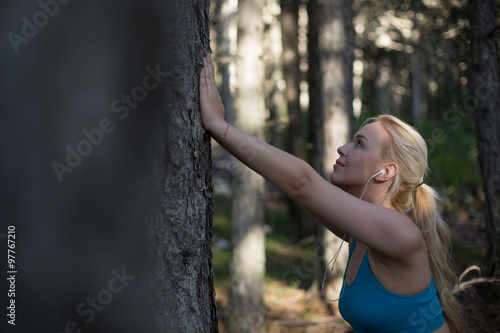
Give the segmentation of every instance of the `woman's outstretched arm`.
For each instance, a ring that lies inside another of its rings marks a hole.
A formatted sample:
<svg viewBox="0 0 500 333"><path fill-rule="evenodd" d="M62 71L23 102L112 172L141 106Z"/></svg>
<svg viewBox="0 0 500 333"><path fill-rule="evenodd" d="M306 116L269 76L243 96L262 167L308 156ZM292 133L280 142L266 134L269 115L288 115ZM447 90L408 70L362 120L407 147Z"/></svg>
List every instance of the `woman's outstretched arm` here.
<svg viewBox="0 0 500 333"><path fill-rule="evenodd" d="M203 59L204 67L200 75L200 91L201 109L204 126L219 143L230 153L246 165L269 181L292 200L299 201L303 188L310 180L310 174L317 174L313 168L306 162L292 155L262 141L253 136L246 133L227 123L224 119L224 108L214 80L214 66L209 54ZM344 232L332 226L330 230L342 238Z"/></svg>
<svg viewBox="0 0 500 333"><path fill-rule="evenodd" d="M296 199L305 178L309 172L314 171L306 162L294 156L276 148L228 124L224 119L224 108L220 97L218 93L214 79L214 67L209 54L204 59L204 68L200 75L200 89L201 109L204 126L219 143L229 152L243 163L258 173L271 182L288 196L292 199Z"/></svg>
<svg viewBox="0 0 500 333"><path fill-rule="evenodd" d="M230 153L243 163L261 175L292 199L297 199L301 188L309 173L314 171L308 163L294 156L276 148L228 124L224 119L224 108L214 80L214 66L211 58L209 54L204 59L204 68L200 75L200 89L201 109L204 126L219 143Z"/></svg>
<svg viewBox="0 0 500 333"><path fill-rule="evenodd" d="M215 83L214 74L214 67L209 54L203 59L204 67L200 75L200 91L201 109L204 126L219 143L229 152L243 163L264 177L290 198L300 204L317 218L330 230L340 237L345 233L359 240L375 250L390 256L403 257L409 254L403 249L414 250L413 245L416 241L420 247L421 232L407 217L397 212L358 199L326 181L306 162L294 156L276 148L228 124L224 119L224 108Z"/></svg>

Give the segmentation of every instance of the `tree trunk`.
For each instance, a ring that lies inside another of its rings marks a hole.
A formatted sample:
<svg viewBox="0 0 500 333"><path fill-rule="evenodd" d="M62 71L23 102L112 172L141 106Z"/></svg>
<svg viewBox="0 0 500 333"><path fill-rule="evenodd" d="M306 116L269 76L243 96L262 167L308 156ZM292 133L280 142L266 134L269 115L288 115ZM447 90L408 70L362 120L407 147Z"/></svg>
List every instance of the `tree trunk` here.
<svg viewBox="0 0 500 333"><path fill-rule="evenodd" d="M377 104L376 106L378 113L383 113L385 114L390 112L390 89L389 84L391 77L391 62L390 55L383 49L379 49L377 54L375 58L376 66L376 77L375 81L376 99Z"/></svg>
<svg viewBox="0 0 500 333"><path fill-rule="evenodd" d="M209 1L200 0L175 3L172 19L172 29L168 29L165 43L169 68L166 77L165 103L162 112L158 132L158 144L154 169L154 183L158 200L152 217L151 240L152 271L156 306L155 320L162 332L218 332L217 310L213 282L212 248L213 222L211 156L210 137L203 127L199 107L199 75L202 65L202 57L209 49Z"/></svg>
<svg viewBox="0 0 500 333"><path fill-rule="evenodd" d="M232 86L231 75L231 64L234 60L234 43L236 43L235 38L232 36L236 35L237 13L237 6L233 5L233 3L226 0L216 0L216 30L217 34L216 43L216 48L217 57L216 61L217 65L217 70L221 77L220 91L225 110L226 120L232 122L234 118L234 101L231 86Z"/></svg>
<svg viewBox="0 0 500 333"><path fill-rule="evenodd" d="M279 83L283 78L282 53L282 39L281 26L278 20L279 11L276 9L279 8L278 0L265 0L264 10L267 14L264 17L264 55L265 77L265 106L269 113L267 130L265 136L270 144L280 149L283 149L282 138L282 123L286 122L285 115L286 109L284 92L280 87Z"/></svg>
<svg viewBox="0 0 500 333"><path fill-rule="evenodd" d="M282 37L283 59L283 65L284 77L286 85L286 98L289 117L288 144L290 153L302 159L305 159L302 115L300 104L300 81L299 60L298 37L298 18L299 0L281 0L281 17Z"/></svg>
<svg viewBox="0 0 500 333"><path fill-rule="evenodd" d="M313 136L313 167L327 179L333 170L333 166L338 155L337 148L350 140L353 121L352 102L353 91L352 84L352 68L354 53L354 33L352 25L353 12L351 8L352 2L348 0L325 1L311 0L309 6L309 36L310 92L311 132ZM318 272L318 280L315 285L320 288L325 267L342 241L324 228L321 228L319 246L322 257ZM341 287L343 274L347 261L346 251L340 254L335 268L329 280L325 285L325 293L329 298L336 299Z"/></svg>
<svg viewBox="0 0 500 333"><path fill-rule="evenodd" d="M235 63L234 63L236 48L237 20L237 1L217 0L215 2L214 16L216 35L215 53L217 57L213 57L214 62L217 66L216 71L220 75L219 86L218 87L225 110L225 119L229 122L234 122L234 107ZM214 174L214 189L215 193L225 193L230 195L231 192L230 185L232 174L233 161L231 156L224 148L214 152L213 170Z"/></svg>
<svg viewBox="0 0 500 333"><path fill-rule="evenodd" d="M498 49L498 43L494 35L498 32L497 10L494 0L470 0L469 5L470 33L471 49L470 88L472 95L471 102L474 106L478 155L486 200L485 215L489 245L488 257L490 270L492 274L500 270L500 144L500 69Z"/></svg>
<svg viewBox="0 0 500 333"><path fill-rule="evenodd" d="M2 256L2 318L0 332L144 332L153 333L152 316L144 268L148 258L146 234L151 207L148 166L153 133L151 115L160 109L163 74L167 68L160 63L161 26L166 23L164 1L89 1L57 1L1 3L3 42L1 46L0 77L0 160L0 245ZM6 298L10 285L7 279L7 246L14 244L16 272L15 295ZM10 300L15 301L15 326L8 324L7 307ZM24 43L11 45L6 37L9 31L24 39ZM7 238L8 225L15 228L16 238ZM151 76L158 67L162 76ZM116 114L110 105L118 106L120 112Z"/></svg>
<svg viewBox="0 0 500 333"><path fill-rule="evenodd" d="M411 56L411 60L413 69L411 75L411 95L412 99L411 104L411 114L414 124L418 128L420 128L422 124L421 99L421 79L420 60L419 53L420 31L418 27L418 20L415 14L413 20L414 25L413 30L412 42L414 50Z"/></svg>
<svg viewBox="0 0 500 333"><path fill-rule="evenodd" d="M293 155L305 160L305 141L304 137L302 112L300 104L300 77L299 60L298 37L298 20L299 0L281 0L281 16L283 59L283 72L286 85L285 91L289 121L288 124L288 151ZM308 213L299 205L292 200L288 200L289 216L295 222L298 227L298 238L301 239L314 234L314 224L307 222L311 220L306 217Z"/></svg>
<svg viewBox="0 0 500 333"><path fill-rule="evenodd" d="M253 171L243 166L235 160L236 168L239 172L234 175L232 229L232 239L233 249L230 261L230 295L228 307L228 328L230 332L264 332L264 306L263 302L265 261L264 236L263 226L264 222L263 205L264 179ZM263 1L240 0L238 6L238 45L237 68L237 94L235 98L235 123L237 127L257 137L262 138L261 130L264 123L264 113L265 109L263 84L264 80L263 41L264 26L262 16Z"/></svg>

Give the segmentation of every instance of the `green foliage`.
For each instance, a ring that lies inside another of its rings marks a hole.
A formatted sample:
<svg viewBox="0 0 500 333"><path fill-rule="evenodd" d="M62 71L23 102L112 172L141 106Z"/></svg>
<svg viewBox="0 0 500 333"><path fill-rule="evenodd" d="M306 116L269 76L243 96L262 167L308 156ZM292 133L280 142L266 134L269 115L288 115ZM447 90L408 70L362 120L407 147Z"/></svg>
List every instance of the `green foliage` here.
<svg viewBox="0 0 500 333"><path fill-rule="evenodd" d="M229 271L230 251L217 249L213 248L212 252L214 271L214 282L215 288L218 288L229 285Z"/></svg>
<svg viewBox="0 0 500 333"><path fill-rule="evenodd" d="M231 237L231 218L232 202L230 198L219 195L215 195L214 198L214 208L215 212L213 224L215 238L224 238L230 241Z"/></svg>
<svg viewBox="0 0 500 333"><path fill-rule="evenodd" d="M224 239L230 242L231 238L231 199L219 195L214 197L214 206L215 210L213 222L214 234L213 243L215 244L222 239ZM227 286L229 283L229 272L230 250L226 249L218 249L214 245L212 252L215 280L214 278L216 288L223 286Z"/></svg>
<svg viewBox="0 0 500 333"><path fill-rule="evenodd" d="M459 275L463 269L472 265L479 265L483 271L486 271L484 260L483 260L486 254L486 246L468 246L465 242L452 239L452 244L451 244L453 260L456 266L458 264L461 266L456 268Z"/></svg>
<svg viewBox="0 0 500 333"><path fill-rule="evenodd" d="M454 196L464 191L468 193L473 192L479 187L481 187L481 179L480 172L477 160L477 152L475 135L473 126L472 117L459 122L458 116L454 123L442 120L434 126L425 125L421 132L428 143L429 153L429 160L428 160L430 171L426 180L429 184L442 190L444 195Z"/></svg>

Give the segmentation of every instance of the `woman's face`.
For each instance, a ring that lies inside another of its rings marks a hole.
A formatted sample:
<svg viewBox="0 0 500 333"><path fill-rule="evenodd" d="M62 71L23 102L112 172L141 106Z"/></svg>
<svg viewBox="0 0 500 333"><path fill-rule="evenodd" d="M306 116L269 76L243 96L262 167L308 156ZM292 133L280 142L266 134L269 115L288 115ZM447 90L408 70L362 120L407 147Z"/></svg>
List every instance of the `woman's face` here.
<svg viewBox="0 0 500 333"><path fill-rule="evenodd" d="M386 139L388 138L388 134L379 122L373 122L362 127L354 137L353 141L338 148L337 151L340 155L334 166L334 170L330 179L331 183L354 195L356 195L365 185L369 178L381 170L384 166L382 162L382 148Z"/></svg>

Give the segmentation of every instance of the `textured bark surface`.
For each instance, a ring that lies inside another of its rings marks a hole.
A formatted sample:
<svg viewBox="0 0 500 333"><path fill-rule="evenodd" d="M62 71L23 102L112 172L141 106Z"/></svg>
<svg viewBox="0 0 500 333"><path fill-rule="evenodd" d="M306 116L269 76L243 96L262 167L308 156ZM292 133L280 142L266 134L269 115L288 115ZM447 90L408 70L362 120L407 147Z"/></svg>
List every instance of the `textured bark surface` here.
<svg viewBox="0 0 500 333"><path fill-rule="evenodd" d="M237 171L234 175L232 226L232 239L233 249L230 261L230 290L228 322L228 328L230 332L264 332L264 308L263 301L265 262L265 257L263 223L263 201L264 179L254 172L235 161ZM263 83L264 74L263 51L263 37L264 27L262 16L263 1L240 0L238 6L238 19L237 94L235 98L235 122L237 127L261 139L265 111Z"/></svg>
<svg viewBox="0 0 500 333"><path fill-rule="evenodd" d="M158 132L157 160L154 166L154 181L158 202L152 218L151 242L152 268L156 307L155 320L162 332L218 332L217 313L213 283L213 268L211 254L212 237L213 233L212 222L213 217L210 137L203 127L199 110L199 97L198 82L204 54L209 51L209 1L199 0L172 2L170 17L173 21L167 26L165 47L169 69L166 80L165 102L161 114Z"/></svg>
<svg viewBox="0 0 500 333"><path fill-rule="evenodd" d="M489 240L489 248L488 255L491 273L497 272L500 268L500 70L497 35L499 26L495 0L470 0L469 5L471 52L470 85L472 97L470 101L474 109L476 124L476 133L479 163L482 175L484 191L486 199L485 214Z"/></svg>
<svg viewBox="0 0 500 333"><path fill-rule="evenodd" d="M353 14L350 0L337 0L333 1L311 0L309 4L309 45L310 67L309 71L310 93L311 130L313 146L312 162L315 169L321 174L328 179L333 169L333 165L338 157L337 148L350 140L353 122L352 103L353 94L352 83L352 67L354 46L353 42L354 34L352 23ZM325 266L333 255L340 244L341 240L322 227L319 234L321 240L319 244L322 255L319 266L318 279L322 280ZM340 290L342 277L347 261L347 252L343 251L339 256L335 269L331 275L330 282L325 284L325 292L329 298L335 298ZM321 281L315 282L321 289Z"/></svg>

